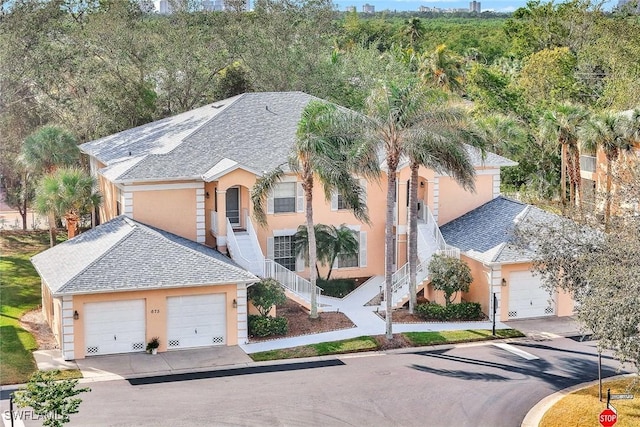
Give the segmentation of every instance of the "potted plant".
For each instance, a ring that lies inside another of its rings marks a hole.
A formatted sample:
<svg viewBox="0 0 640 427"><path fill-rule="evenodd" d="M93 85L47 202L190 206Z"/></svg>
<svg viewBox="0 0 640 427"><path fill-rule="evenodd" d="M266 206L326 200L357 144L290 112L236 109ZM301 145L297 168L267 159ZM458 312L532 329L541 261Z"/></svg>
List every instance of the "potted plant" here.
<svg viewBox="0 0 640 427"><path fill-rule="evenodd" d="M153 337L147 344L146 351L151 353L152 354L157 354L158 347L160 346L160 342L159 337Z"/></svg>

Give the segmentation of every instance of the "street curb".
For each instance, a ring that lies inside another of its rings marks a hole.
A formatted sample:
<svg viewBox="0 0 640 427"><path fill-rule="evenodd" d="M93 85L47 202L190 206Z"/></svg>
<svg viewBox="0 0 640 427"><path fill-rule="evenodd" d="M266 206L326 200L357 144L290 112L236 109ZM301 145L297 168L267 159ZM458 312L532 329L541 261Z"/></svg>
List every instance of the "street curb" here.
<svg viewBox="0 0 640 427"><path fill-rule="evenodd" d="M569 387L559 391L546 397L537 403L526 415L520 427L538 427L543 417L549 409L566 396L578 390L598 384L600 380L596 380ZM610 381L638 375L634 373L629 374L624 374L611 377L603 378L603 380Z"/></svg>

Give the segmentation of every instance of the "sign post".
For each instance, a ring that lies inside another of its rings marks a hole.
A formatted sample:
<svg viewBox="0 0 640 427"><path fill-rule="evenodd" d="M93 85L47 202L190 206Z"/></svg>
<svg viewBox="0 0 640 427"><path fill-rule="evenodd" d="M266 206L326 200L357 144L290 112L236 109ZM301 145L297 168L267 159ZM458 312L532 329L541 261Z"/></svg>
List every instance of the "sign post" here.
<svg viewBox="0 0 640 427"><path fill-rule="evenodd" d="M493 318L492 335L495 336L496 334L496 323L497 303L497 298L495 293L493 293Z"/></svg>

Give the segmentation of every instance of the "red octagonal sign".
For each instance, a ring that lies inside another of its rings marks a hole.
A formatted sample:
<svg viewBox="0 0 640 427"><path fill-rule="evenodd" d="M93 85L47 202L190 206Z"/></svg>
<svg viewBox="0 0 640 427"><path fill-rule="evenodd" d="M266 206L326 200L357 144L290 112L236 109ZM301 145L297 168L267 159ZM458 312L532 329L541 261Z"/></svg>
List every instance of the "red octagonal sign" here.
<svg viewBox="0 0 640 427"><path fill-rule="evenodd" d="M599 416L599 420L600 424L604 427L612 427L617 421L617 414L612 410L607 408L602 411Z"/></svg>

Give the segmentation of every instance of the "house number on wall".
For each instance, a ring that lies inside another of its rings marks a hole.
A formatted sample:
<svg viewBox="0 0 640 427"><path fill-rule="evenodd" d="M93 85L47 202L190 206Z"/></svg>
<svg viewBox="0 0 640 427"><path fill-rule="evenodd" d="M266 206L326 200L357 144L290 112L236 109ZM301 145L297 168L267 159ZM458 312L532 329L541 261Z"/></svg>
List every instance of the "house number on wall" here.
<svg viewBox="0 0 640 427"><path fill-rule="evenodd" d="M150 313L155 314L161 313L160 312L160 310L158 309L152 309L151 308Z"/></svg>

